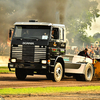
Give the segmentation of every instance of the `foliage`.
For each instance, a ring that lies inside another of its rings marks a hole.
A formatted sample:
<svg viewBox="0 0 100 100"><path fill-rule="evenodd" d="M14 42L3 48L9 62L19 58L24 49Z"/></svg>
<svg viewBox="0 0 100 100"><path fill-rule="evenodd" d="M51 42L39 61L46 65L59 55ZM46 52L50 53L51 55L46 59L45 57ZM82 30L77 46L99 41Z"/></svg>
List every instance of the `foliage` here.
<svg viewBox="0 0 100 100"><path fill-rule="evenodd" d="M95 33L93 36L93 38L97 39L100 38L100 33Z"/></svg>
<svg viewBox="0 0 100 100"><path fill-rule="evenodd" d="M76 1L72 0L69 0L69 4L67 8L67 9L71 9L68 11L67 12L66 19L66 23L65 23L67 27L67 31L70 33L67 34L67 38L70 40L72 38L74 38L76 43L80 42L78 41L82 42L80 45L84 42L84 43L89 44L89 42L93 41L95 40L91 38L93 37L87 37L86 33L85 29L86 30L89 25L89 28L91 28L91 24L94 20L95 21L96 18L100 16L98 13L99 12L99 8L98 10L97 7L98 3L96 1L84 0L74 0Z"/></svg>
<svg viewBox="0 0 100 100"><path fill-rule="evenodd" d="M83 42L85 46L88 45L90 46L92 42L95 42L95 39L94 38L90 36L88 37L85 35L81 35L80 37L80 41L82 44Z"/></svg>

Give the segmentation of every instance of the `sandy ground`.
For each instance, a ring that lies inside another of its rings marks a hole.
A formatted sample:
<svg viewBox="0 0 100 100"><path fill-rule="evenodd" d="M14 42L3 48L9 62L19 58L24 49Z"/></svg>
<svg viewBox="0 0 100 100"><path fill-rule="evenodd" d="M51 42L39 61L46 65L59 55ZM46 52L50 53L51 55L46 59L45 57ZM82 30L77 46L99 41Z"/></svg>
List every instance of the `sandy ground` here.
<svg viewBox="0 0 100 100"><path fill-rule="evenodd" d="M60 94L55 94L41 95L34 95L28 96L30 95L24 96L26 95L14 96L9 96L9 98L7 97L5 97L5 100L100 100L100 95L98 92L97 94L91 93L86 93L88 94L84 93L58 93Z"/></svg>
<svg viewBox="0 0 100 100"><path fill-rule="evenodd" d="M17 79L15 75L16 74L0 74L0 88L11 88L9 87L15 88L30 87L45 87L49 86L50 88L50 86L54 87L58 86L62 87L60 86L100 86L100 80L92 80L91 82L81 81L75 81L77 80L69 77L67 77L65 75L64 79L61 80L63 81L58 82L54 82L51 80L47 80L45 75L41 75L27 76L27 78L23 81L17 80Z"/></svg>
<svg viewBox="0 0 100 100"><path fill-rule="evenodd" d="M26 80L22 81L17 80L15 74L0 74L0 88L11 88L9 87L15 88L30 87L45 87L50 86L54 87L58 86L56 87L67 86L65 87L74 86L100 86L100 80L92 80L91 82L77 81L75 79L68 77L66 77L59 82L54 82L51 80L47 80L46 77L47 76L41 75L27 76ZM67 93L51 94L43 94L39 95L35 94L35 95L30 94L20 95L5 95L7 96L1 95L5 100L48 100L46 99L51 100L67 100L65 99L70 100L100 100L100 95L99 91L90 91L87 93L88 92L80 93L81 92L73 93Z"/></svg>

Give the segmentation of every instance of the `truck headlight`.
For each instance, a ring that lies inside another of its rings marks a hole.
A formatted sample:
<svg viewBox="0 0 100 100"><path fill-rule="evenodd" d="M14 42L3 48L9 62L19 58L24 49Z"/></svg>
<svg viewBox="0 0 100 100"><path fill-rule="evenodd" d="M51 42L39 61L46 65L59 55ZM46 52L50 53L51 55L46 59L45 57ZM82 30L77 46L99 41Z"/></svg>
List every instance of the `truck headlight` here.
<svg viewBox="0 0 100 100"><path fill-rule="evenodd" d="M46 64L48 62L46 60L42 60L41 62L42 64Z"/></svg>
<svg viewBox="0 0 100 100"><path fill-rule="evenodd" d="M11 62L16 62L16 59L11 59Z"/></svg>

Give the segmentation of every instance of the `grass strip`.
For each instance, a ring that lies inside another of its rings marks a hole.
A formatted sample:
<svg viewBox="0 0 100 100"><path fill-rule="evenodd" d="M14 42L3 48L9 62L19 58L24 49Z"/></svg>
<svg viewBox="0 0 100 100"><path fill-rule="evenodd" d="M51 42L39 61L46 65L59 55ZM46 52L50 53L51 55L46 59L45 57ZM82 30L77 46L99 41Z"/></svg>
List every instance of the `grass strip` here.
<svg viewBox="0 0 100 100"><path fill-rule="evenodd" d="M11 71L8 70L10 69L6 66L1 66L0 69L0 74L10 73L14 73L15 71L15 69L14 69Z"/></svg>
<svg viewBox="0 0 100 100"><path fill-rule="evenodd" d="M0 67L0 69L8 69L8 67L6 66L2 67Z"/></svg>
<svg viewBox="0 0 100 100"><path fill-rule="evenodd" d="M5 74L14 73L14 71L10 72L12 71L6 70L0 70L0 74Z"/></svg>
<svg viewBox="0 0 100 100"><path fill-rule="evenodd" d="M26 88L6 88L0 89L0 93L1 95L16 94L37 94L50 93L54 93L69 92L79 92L88 91L92 91L90 90L95 91L95 90L98 91L96 90L100 91L100 86L84 86L80 87L42 87L32 88L34 87Z"/></svg>

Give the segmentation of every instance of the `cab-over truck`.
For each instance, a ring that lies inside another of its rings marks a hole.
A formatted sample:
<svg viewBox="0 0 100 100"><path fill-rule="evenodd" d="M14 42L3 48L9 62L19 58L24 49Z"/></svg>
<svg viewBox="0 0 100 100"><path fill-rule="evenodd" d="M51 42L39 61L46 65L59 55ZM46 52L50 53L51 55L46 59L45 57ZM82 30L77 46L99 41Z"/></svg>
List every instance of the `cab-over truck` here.
<svg viewBox="0 0 100 100"><path fill-rule="evenodd" d="M17 79L22 80L24 80L25 79L27 75L33 75L35 74L46 75L47 79L51 79L54 81L58 82L65 76L63 75L69 76L73 76L77 79L75 80L80 80L91 81L93 77L94 73L94 67L91 59L76 55L66 54L66 43L67 45L66 38L66 30L65 25L61 24L56 24L44 22L37 22L30 20L32 21L26 22L18 22L14 23L14 27L15 26L11 41L10 57L8 65L9 70L11 71L12 68L15 68L15 72ZM10 30L9 37L10 39L11 37L11 32ZM54 31L53 38L52 37L52 31Z"/></svg>

